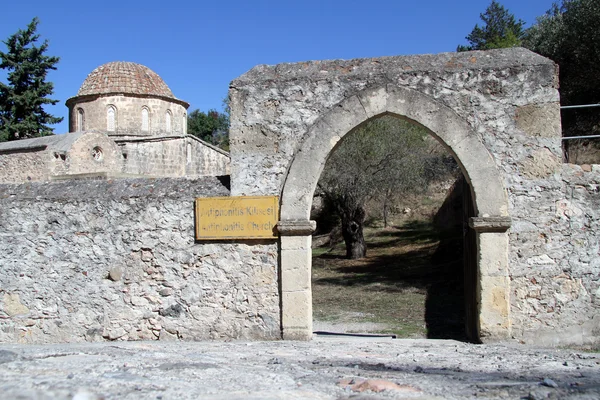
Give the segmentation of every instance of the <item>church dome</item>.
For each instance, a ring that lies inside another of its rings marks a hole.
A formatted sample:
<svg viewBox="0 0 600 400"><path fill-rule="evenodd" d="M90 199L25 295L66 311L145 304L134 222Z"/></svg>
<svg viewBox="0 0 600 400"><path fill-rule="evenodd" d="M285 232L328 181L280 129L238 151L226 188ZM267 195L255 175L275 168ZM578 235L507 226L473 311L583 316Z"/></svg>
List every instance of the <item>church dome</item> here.
<svg viewBox="0 0 600 400"><path fill-rule="evenodd" d="M174 95L166 84L159 75L147 67L133 62L110 62L102 65L93 70L86 78L78 91L77 96L82 96L104 94L128 94L157 96L175 99Z"/></svg>

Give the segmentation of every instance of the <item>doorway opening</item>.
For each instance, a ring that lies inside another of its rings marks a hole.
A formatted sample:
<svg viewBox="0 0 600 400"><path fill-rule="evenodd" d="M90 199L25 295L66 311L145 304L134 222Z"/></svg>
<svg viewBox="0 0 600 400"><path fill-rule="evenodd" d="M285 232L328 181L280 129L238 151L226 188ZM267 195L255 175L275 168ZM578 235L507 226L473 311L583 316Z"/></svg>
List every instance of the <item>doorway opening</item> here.
<svg viewBox="0 0 600 400"><path fill-rule="evenodd" d="M332 151L325 165L314 194L311 218L317 221L317 229L313 235L312 268L313 331L330 333L391 334L397 337L417 337L476 340L474 319L468 317L476 303L476 277L467 274L476 272L476 268L468 268L474 261L473 255L475 234L469 233L468 218L474 216L469 187L452 155L422 126L389 113L371 119L349 132Z"/></svg>

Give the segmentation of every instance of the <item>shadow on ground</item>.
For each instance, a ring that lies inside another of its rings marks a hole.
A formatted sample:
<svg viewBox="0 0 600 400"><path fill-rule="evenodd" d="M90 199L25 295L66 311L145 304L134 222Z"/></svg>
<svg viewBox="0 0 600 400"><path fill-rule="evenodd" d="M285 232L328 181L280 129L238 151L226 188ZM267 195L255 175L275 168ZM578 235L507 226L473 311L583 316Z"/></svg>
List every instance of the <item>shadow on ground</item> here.
<svg viewBox="0 0 600 400"><path fill-rule="evenodd" d="M442 236L428 224L414 223L398 229L381 231L371 237L373 243L367 243L371 253L364 260L345 260L342 254L328 253L315 257L314 264L318 266L334 260L332 268L339 273L333 276L316 279L315 283L325 285L359 287L368 291L384 291L390 293L399 292L412 288L426 291L424 310L427 338L466 340L464 324L465 319L463 265L462 256L462 238L447 234ZM392 249L403 249L399 253ZM416 249L406 251L412 247Z"/></svg>

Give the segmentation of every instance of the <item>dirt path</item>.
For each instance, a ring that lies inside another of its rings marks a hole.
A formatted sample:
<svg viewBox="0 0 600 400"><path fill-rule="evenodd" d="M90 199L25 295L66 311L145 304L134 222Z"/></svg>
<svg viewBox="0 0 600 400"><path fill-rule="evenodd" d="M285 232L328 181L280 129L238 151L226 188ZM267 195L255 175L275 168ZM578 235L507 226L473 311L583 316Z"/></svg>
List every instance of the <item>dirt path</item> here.
<svg viewBox="0 0 600 400"><path fill-rule="evenodd" d="M600 354L566 350L532 348L512 343L500 345L474 345L448 340L377 340L330 338L317 338L310 342L125 342L34 346L22 345L0 345L0 398L5 399L64 399L73 400L126 399L408 399L462 399L475 398L498 399L600 399Z"/></svg>

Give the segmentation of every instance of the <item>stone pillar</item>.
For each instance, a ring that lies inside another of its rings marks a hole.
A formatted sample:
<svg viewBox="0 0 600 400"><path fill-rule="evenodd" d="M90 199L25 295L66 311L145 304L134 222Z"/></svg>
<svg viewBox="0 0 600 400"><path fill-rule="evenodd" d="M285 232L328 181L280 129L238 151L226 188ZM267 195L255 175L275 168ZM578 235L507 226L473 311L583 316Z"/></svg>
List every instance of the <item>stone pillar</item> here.
<svg viewBox="0 0 600 400"><path fill-rule="evenodd" d="M468 224L475 230L477 237L477 261L479 273L478 286L478 294L479 334L481 342L488 342L508 339L511 335L510 302L510 283L508 267L508 236L507 231L511 223L510 217L472 217Z"/></svg>
<svg viewBox="0 0 600 400"><path fill-rule="evenodd" d="M312 234L316 226L315 221L303 220L285 220L278 222L277 228L280 235L281 297L281 316L282 338L286 340L312 340L312 308L311 275L312 252L311 248Z"/></svg>

